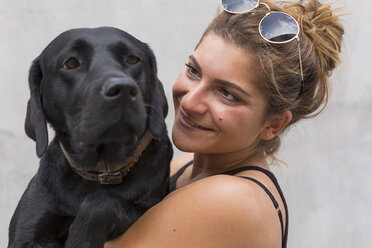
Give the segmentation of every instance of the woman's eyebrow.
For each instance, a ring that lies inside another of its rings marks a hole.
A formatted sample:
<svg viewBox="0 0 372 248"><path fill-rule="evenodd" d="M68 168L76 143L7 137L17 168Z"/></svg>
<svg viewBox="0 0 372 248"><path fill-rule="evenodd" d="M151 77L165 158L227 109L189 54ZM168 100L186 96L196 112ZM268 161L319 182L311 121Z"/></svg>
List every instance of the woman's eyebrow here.
<svg viewBox="0 0 372 248"><path fill-rule="evenodd" d="M195 67L195 70L196 68L199 72L199 73L203 72L201 71L201 67L194 56L192 55L190 55L189 58L191 60Z"/></svg>
<svg viewBox="0 0 372 248"><path fill-rule="evenodd" d="M235 84L224 80L218 79L216 79L215 82L226 87L232 88L237 90L245 95L249 97L253 97L249 94L243 89L239 86ZM199 64L196 59L193 55L190 55L189 58L192 62L196 69L202 74L201 66Z"/></svg>
<svg viewBox="0 0 372 248"><path fill-rule="evenodd" d="M215 80L216 83L224 86L228 88L232 88L242 93L248 97L253 97L248 93L244 90L244 89L239 86L235 84L224 80L218 79Z"/></svg>

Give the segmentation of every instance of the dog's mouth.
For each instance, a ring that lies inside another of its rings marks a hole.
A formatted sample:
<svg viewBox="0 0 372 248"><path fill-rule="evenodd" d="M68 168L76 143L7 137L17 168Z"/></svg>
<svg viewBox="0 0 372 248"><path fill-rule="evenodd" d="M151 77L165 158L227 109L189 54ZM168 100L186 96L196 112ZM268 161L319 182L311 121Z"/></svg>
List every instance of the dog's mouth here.
<svg viewBox="0 0 372 248"><path fill-rule="evenodd" d="M62 149L69 163L75 170L88 172L99 173L114 172L125 168L130 164L136 163L144 150L145 150L153 138L153 134L148 129L139 139L135 136L125 140L127 142L103 142L95 144L85 145L81 143L78 147L70 143L72 150L68 149L71 153L68 152L61 142Z"/></svg>
<svg viewBox="0 0 372 248"><path fill-rule="evenodd" d="M106 156L112 156L119 148L129 152L134 149L137 145L138 141L138 137L137 135L125 136L122 137L118 135L118 136L114 138L112 136L111 138L107 137L102 137L95 141L89 143L81 141L77 143L79 143L80 150L84 151L91 154L95 153L99 159L107 159Z"/></svg>
<svg viewBox="0 0 372 248"><path fill-rule="evenodd" d="M136 164L144 151L154 138L150 130L147 130L139 140L135 147L124 147L117 144L104 144L102 143L94 147L94 150L80 158L84 159L76 161L66 149L64 145L60 143L62 150L68 162L74 171L81 176L86 179L99 182L105 184L117 184L122 182L121 178L126 176L131 168Z"/></svg>
<svg viewBox="0 0 372 248"><path fill-rule="evenodd" d="M80 143L79 148L72 153L70 155L73 161L73 167L77 167L77 169L85 171L94 171L99 172L114 171L124 167L136 149L137 144L132 142L106 142L104 143L90 144L88 145Z"/></svg>

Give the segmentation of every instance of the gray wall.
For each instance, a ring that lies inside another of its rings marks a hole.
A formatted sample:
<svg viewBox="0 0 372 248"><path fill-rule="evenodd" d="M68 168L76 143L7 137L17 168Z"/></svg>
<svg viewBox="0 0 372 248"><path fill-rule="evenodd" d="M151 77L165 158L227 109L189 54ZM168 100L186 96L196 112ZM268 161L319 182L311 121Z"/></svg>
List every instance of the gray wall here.
<svg viewBox="0 0 372 248"><path fill-rule="evenodd" d="M337 5L344 6L351 15L345 16L346 33L343 51L343 64L332 77L332 85L331 99L327 109L318 118L303 121L291 129L285 136L279 158L287 164L274 167L274 171L278 176L290 206L290 226L289 247L372 247L372 185L371 181L372 169L370 162L372 150L372 98L372 87L370 73L372 69L371 52L372 27L367 17L371 15L372 5L370 1L339 0ZM34 142L26 137L23 126L28 95L27 74L31 62L49 42L53 38L64 30L77 27L115 26L123 29L151 45L157 57L160 78L163 82L171 106L171 86L207 24L212 19L218 7L218 0L84 0L66 0L62 1L48 0L0 0L0 69L1 73L0 88L0 163L1 167L0 180L0 247L6 247L8 223L19 199L38 166ZM170 115L167 119L168 127L172 126L174 112L171 107Z"/></svg>

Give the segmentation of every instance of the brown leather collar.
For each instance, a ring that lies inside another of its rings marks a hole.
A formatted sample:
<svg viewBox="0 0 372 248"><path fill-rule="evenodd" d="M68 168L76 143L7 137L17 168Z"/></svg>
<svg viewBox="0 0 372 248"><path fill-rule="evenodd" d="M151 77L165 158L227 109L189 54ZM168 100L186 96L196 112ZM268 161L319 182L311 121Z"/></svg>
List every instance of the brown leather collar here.
<svg viewBox="0 0 372 248"><path fill-rule="evenodd" d="M129 172L131 168L137 163L140 157L143 152L147 147L154 137L148 129L145 133L140 140L132 156L128 157L128 159L121 165L114 165L106 164L103 160L98 163L104 163L105 170L95 171L85 171L80 168L79 164L75 161L71 157L64 147L62 143L60 143L61 148L67 160L74 171L82 177L89 180L98 182L102 184L118 184L122 183L122 178L126 176ZM118 167L120 169L114 169Z"/></svg>

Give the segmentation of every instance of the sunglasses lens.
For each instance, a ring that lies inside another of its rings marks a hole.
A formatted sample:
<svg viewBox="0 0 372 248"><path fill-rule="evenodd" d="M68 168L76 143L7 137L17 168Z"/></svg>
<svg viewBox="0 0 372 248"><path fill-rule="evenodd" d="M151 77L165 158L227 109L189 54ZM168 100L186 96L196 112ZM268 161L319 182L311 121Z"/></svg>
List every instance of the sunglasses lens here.
<svg viewBox="0 0 372 248"><path fill-rule="evenodd" d="M224 10L230 13L240 13L247 12L251 10L257 6L259 0L222 0L221 3Z"/></svg>
<svg viewBox="0 0 372 248"><path fill-rule="evenodd" d="M289 15L282 12L273 12L263 18L260 24L259 30L262 37L270 42L286 42L291 40L298 35L299 31L299 27L295 19Z"/></svg>

